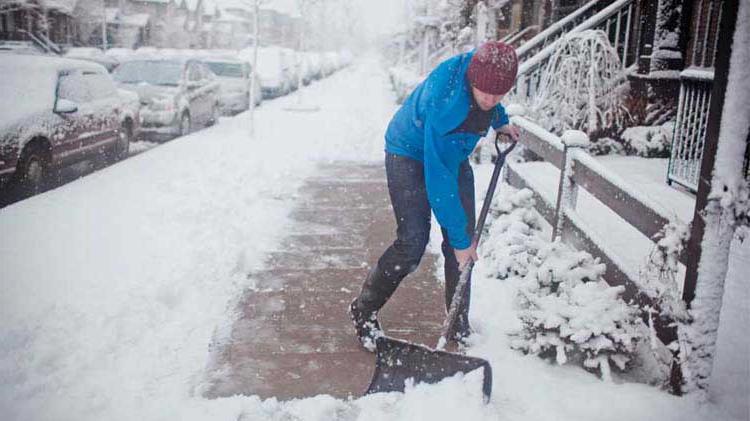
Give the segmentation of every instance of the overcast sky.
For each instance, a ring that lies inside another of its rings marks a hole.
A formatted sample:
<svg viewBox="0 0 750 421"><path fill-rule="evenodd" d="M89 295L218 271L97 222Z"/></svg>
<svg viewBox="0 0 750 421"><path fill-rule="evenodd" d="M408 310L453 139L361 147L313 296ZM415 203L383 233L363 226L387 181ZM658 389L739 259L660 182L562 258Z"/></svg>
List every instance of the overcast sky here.
<svg viewBox="0 0 750 421"><path fill-rule="evenodd" d="M403 25L406 5L406 0L345 0L350 2L356 7L359 12L360 20L364 26L362 30L371 36L375 36L397 32ZM266 0L264 7L274 9L288 14L294 16L298 16L298 4L297 0ZM321 0L328 1L332 4L340 3L329 0Z"/></svg>

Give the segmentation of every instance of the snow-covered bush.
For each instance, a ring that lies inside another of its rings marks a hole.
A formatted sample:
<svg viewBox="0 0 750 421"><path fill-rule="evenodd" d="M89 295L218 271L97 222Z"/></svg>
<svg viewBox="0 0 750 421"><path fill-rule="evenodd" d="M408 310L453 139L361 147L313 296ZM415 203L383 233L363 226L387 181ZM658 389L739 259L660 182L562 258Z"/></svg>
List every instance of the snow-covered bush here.
<svg viewBox="0 0 750 421"><path fill-rule="evenodd" d="M560 39L554 52L544 67L537 95L531 99L529 106L530 115L546 129L558 134L570 129L577 129L591 133L613 127L622 127L628 118L628 113L623 103L625 75L616 50L611 45L605 32L597 30L588 30L569 34Z"/></svg>
<svg viewBox="0 0 750 421"><path fill-rule="evenodd" d="M665 225L656 237L656 244L649 255L645 266L640 273L640 284L644 292L660 304L662 313L676 319L684 319L686 309L682 300L678 279L679 263L679 257L687 245L690 235L690 225L676 221L672 221Z"/></svg>
<svg viewBox="0 0 750 421"><path fill-rule="evenodd" d="M625 150L629 155L634 155L651 158L656 157L664 158L669 157L673 127L673 123L665 123L664 125L656 126L637 126L628 128L623 132L621 136Z"/></svg>
<svg viewBox="0 0 750 421"><path fill-rule="evenodd" d="M541 223L539 215L534 211L534 202L533 193L530 189L516 190L505 184L493 202L492 213L492 223L488 230L485 240L481 248L483 264L489 268L489 272L499 279L505 279L511 276L526 276L529 266L541 247L545 244L541 237Z"/></svg>
<svg viewBox="0 0 750 421"><path fill-rule="evenodd" d="M602 137L595 140L593 137L588 147L588 152L593 155L625 155L625 148L623 144L610 137Z"/></svg>
<svg viewBox="0 0 750 421"><path fill-rule="evenodd" d="M564 364L572 357L581 359L586 368L599 370L603 379L610 380L610 362L621 370L625 370L628 362L632 359L642 334L639 328L638 309L620 299L625 287L611 287L601 279L606 267L586 252L576 251L559 242L553 242L540 249L519 290L517 300L522 327L512 340L512 346L517 349L546 358L554 359L558 364Z"/></svg>

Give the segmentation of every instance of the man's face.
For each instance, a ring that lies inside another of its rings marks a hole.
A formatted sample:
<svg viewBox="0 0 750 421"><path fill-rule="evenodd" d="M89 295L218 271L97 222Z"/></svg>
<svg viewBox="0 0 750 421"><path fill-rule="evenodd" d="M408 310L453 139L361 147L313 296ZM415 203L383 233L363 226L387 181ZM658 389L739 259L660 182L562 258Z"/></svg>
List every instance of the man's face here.
<svg viewBox="0 0 750 421"><path fill-rule="evenodd" d="M495 107L504 98L504 94L498 95L483 92L476 88L472 86L472 91L475 100L479 106L483 111L488 111Z"/></svg>

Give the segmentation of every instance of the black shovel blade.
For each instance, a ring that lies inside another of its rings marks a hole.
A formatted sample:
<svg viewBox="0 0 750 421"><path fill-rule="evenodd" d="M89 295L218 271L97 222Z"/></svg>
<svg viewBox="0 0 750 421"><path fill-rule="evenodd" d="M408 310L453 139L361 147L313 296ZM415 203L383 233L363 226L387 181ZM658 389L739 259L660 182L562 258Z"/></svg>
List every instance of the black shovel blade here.
<svg viewBox="0 0 750 421"><path fill-rule="evenodd" d="M459 373L468 373L479 368L483 368L483 386L484 402L489 403L492 390L492 371L489 362L484 359L431 349L427 347L396 339L383 336L376 339L376 365L372 380L366 394L382 392L404 391L407 379L413 379L414 383L426 383L433 384Z"/></svg>

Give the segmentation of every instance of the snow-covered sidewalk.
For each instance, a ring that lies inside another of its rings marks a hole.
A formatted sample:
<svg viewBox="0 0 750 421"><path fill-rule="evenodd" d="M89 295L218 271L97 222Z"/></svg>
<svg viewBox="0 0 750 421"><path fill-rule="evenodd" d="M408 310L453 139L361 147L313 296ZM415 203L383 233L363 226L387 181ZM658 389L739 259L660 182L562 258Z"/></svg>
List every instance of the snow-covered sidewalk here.
<svg viewBox="0 0 750 421"><path fill-rule="evenodd" d="M209 400L202 397L210 343L217 330L229 329L233 301L248 286L247 273L261 266L266 253L278 247L301 183L315 172L317 162L342 160L381 161L383 145L382 135L395 106L383 68L372 57L308 88L307 98L320 104L320 112L291 114L282 109L296 99L291 97L265 103L256 114L256 136L250 139L245 116L223 120L218 126L169 143L51 191L0 210L0 418L4 420L349 420L609 420L742 420L742 413L716 404L701 407L646 385L605 383L574 365L558 367L509 349L506 333L518 324L511 302L518 280L490 280L479 262L474 282L472 320L479 332L470 353L490 359L494 372L494 392L491 404L482 405L479 378L473 374L431 386L419 385L403 394L388 394L341 401L325 395L286 402L241 396ZM477 192L485 190L487 168L479 168Z"/></svg>

